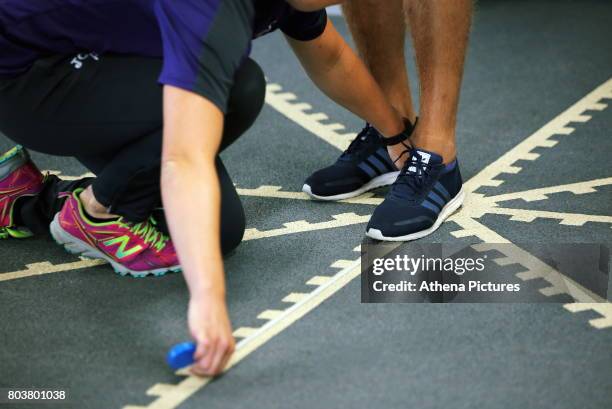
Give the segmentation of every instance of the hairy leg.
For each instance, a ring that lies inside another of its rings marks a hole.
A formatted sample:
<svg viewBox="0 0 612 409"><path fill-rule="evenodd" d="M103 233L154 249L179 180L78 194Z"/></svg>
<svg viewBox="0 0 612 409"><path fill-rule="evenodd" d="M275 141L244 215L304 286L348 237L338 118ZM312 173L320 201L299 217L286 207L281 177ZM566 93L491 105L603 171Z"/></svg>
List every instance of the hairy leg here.
<svg viewBox="0 0 612 409"><path fill-rule="evenodd" d="M343 10L360 55L392 105L402 116L414 122L415 114L412 102L404 52L406 29L402 8L402 0L350 0L343 3ZM384 7L380 5L384 2Z"/></svg>
<svg viewBox="0 0 612 409"><path fill-rule="evenodd" d="M456 148L455 131L460 89L472 15L472 0L405 0L404 6L413 40L420 80L420 116L413 140L416 146L442 155L446 164L456 158Z"/></svg>

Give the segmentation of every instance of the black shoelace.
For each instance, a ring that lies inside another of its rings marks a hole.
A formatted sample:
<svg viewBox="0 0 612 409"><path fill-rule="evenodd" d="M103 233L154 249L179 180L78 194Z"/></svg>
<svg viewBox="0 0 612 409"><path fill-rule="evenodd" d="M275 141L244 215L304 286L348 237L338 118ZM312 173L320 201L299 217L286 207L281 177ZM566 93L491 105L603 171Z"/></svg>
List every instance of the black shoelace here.
<svg viewBox="0 0 612 409"><path fill-rule="evenodd" d="M407 153L410 155L410 159L405 163L393 187L393 191L396 193L402 193L402 187L406 185L409 189L409 194L418 194L430 178L432 167L432 165L424 162L419 152L414 148L410 148L403 152L397 160Z"/></svg>
<svg viewBox="0 0 612 409"><path fill-rule="evenodd" d="M343 153L341 157L344 158L350 158L354 154L362 150L363 146L369 144L369 139L373 136L377 137L377 135L372 135L374 128L368 123L350 144L346 150Z"/></svg>

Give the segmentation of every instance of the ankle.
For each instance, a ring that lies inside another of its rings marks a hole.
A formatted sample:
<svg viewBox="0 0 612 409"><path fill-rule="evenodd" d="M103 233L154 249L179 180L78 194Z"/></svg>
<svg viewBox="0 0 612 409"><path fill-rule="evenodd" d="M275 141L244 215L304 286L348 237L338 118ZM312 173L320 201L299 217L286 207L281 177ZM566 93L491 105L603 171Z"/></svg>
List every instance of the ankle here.
<svg viewBox="0 0 612 409"><path fill-rule="evenodd" d="M426 138L416 135L410 140L415 148L419 148L428 151L433 152L439 155L443 158L443 163L447 164L455 160L457 155L455 141L453 136L446 138L447 137Z"/></svg>
<svg viewBox="0 0 612 409"><path fill-rule="evenodd" d="M81 202L86 213L90 216L99 219L110 219L119 217L110 213L108 209L104 206L96 199L91 186L90 186L81 192L78 197Z"/></svg>
<svg viewBox="0 0 612 409"><path fill-rule="evenodd" d="M387 96L388 100L394 109L399 113L402 118L410 120L413 125L417 116L417 115L413 105L410 93L408 86L399 86L395 83L393 83L383 89L384 94Z"/></svg>
<svg viewBox="0 0 612 409"><path fill-rule="evenodd" d="M417 119L418 116L414 110L411 105L410 106L406 106L399 108L396 107L396 109L400 114L404 120L408 120L413 127L416 125Z"/></svg>
<svg viewBox="0 0 612 409"><path fill-rule="evenodd" d="M399 144L388 146L387 149L390 157L398 170L401 170L407 161L409 160L410 156L409 152L405 152L408 150L408 147L402 143Z"/></svg>

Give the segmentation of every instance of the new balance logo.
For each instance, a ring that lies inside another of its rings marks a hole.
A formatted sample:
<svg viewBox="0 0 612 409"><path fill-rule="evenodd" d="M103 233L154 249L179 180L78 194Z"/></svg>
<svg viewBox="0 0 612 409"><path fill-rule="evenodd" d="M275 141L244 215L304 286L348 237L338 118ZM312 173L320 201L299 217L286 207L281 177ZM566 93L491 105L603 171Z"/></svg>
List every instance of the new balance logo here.
<svg viewBox="0 0 612 409"><path fill-rule="evenodd" d="M130 239L128 236L122 236L117 238L111 239L103 242L104 245L110 247L117 244L120 245L115 254L118 259L122 259L130 256L142 250L144 248L140 245L137 245L129 249L127 249Z"/></svg>

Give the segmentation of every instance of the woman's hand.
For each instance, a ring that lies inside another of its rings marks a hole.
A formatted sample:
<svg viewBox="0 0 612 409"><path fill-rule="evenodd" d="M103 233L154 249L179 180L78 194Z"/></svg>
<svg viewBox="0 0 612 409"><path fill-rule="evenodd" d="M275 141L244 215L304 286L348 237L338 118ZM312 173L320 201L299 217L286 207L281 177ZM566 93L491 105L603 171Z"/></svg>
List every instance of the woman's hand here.
<svg viewBox="0 0 612 409"><path fill-rule="evenodd" d="M212 294L208 295L200 294L190 299L188 317L190 332L197 345L195 356L195 362L191 369L194 374L204 376L214 376L219 374L223 371L235 349L235 341L233 336L229 317L224 296Z"/></svg>

